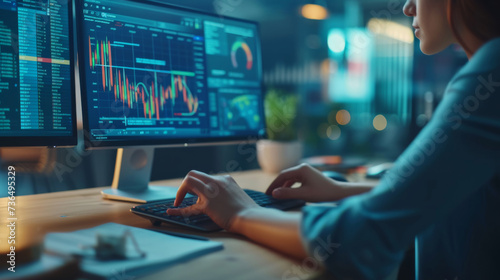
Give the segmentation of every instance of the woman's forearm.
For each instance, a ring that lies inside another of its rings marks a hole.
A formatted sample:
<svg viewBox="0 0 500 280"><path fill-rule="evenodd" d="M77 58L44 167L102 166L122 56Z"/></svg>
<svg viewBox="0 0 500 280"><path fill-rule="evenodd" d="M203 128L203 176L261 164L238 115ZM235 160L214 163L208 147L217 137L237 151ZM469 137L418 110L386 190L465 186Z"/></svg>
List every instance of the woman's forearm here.
<svg viewBox="0 0 500 280"><path fill-rule="evenodd" d="M301 212L296 213L284 212L278 210L259 207L248 209L237 215L230 228L230 231L243 235L258 243L285 254L289 255L296 258L303 259L307 257L307 253L303 245L300 232ZM334 194L337 198L340 196L344 198L365 193L371 191L377 184L363 183L342 183Z"/></svg>
<svg viewBox="0 0 500 280"><path fill-rule="evenodd" d="M376 187L377 183L363 182L365 183L340 183L339 186L341 187L340 196L342 199L353 196L362 194L368 192L369 192L375 187Z"/></svg>
<svg viewBox="0 0 500 280"><path fill-rule="evenodd" d="M278 210L259 207L247 210L237 216L231 227L231 231L245 236L256 242L268 247L296 258L302 259L308 257L301 240L300 230L301 213L286 213Z"/></svg>

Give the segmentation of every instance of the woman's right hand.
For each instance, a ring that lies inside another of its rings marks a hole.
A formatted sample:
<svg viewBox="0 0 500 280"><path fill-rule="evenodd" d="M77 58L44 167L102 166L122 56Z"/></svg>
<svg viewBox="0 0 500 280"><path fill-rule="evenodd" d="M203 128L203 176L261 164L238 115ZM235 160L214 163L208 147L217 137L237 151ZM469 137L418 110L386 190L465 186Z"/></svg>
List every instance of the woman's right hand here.
<svg viewBox="0 0 500 280"><path fill-rule="evenodd" d="M275 198L280 199L300 199L309 202L314 202L335 201L340 200L350 195L346 188L348 183L336 181L326 177L318 170L306 164L302 164L302 165L282 171L269 187L265 194L271 195ZM301 186L297 188L292 188L292 186L297 183L301 183Z"/></svg>

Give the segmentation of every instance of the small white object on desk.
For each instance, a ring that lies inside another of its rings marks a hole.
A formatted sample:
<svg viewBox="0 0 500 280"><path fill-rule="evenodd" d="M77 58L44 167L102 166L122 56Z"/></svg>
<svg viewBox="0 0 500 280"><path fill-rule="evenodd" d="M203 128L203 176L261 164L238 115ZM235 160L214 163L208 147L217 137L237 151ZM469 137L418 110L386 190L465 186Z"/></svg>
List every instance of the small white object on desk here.
<svg viewBox="0 0 500 280"><path fill-rule="evenodd" d="M89 251L81 248L96 246L96 235L117 234L129 231L137 242L140 249L146 253L145 257L141 258L133 258L121 260L113 260L103 261L94 256L87 256L82 258L81 268L86 274L106 278L110 278L114 275L119 275L124 274L132 276L139 276L149 274L174 264L201 256L205 254L223 249L222 243L218 242L197 240L178 237L160 233L149 230L112 223L108 223L93 228L67 233L51 233L46 236L45 243L45 249L52 252L65 255L84 255ZM134 252L135 248L129 239L126 245L127 251Z"/></svg>

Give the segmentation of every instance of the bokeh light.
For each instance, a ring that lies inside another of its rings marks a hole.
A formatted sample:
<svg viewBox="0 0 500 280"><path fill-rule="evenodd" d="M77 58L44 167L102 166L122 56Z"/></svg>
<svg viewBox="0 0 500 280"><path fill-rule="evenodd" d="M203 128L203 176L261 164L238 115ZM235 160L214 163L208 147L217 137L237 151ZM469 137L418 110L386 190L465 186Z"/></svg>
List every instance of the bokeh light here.
<svg viewBox="0 0 500 280"><path fill-rule="evenodd" d="M341 136L341 130L339 126L333 125L334 126L329 126L327 130L327 136L332 140L338 140Z"/></svg>
<svg viewBox="0 0 500 280"><path fill-rule="evenodd" d="M338 29L333 29L335 30L330 31L328 38L328 45L330 50L335 53L341 53L345 51L346 47L346 41L345 36L342 31Z"/></svg>
<svg viewBox="0 0 500 280"><path fill-rule="evenodd" d="M337 123L344 126L349 124L351 120L351 116L349 112L346 110L341 110L337 112L336 117Z"/></svg>
<svg viewBox="0 0 500 280"><path fill-rule="evenodd" d="M412 29L408 26L403 25L392 21L376 18L371 18L368 23L367 26L370 31L376 34L383 35L405 43L412 44L414 41L414 34Z"/></svg>
<svg viewBox="0 0 500 280"><path fill-rule="evenodd" d="M387 127L388 123L386 117L382 115L378 115L374 118L373 123L373 125L376 130L381 131L385 130Z"/></svg>
<svg viewBox="0 0 500 280"><path fill-rule="evenodd" d="M315 20L322 20L326 19L329 15L328 10L324 7L320 5L314 4L307 4L302 7L302 16L305 18Z"/></svg>

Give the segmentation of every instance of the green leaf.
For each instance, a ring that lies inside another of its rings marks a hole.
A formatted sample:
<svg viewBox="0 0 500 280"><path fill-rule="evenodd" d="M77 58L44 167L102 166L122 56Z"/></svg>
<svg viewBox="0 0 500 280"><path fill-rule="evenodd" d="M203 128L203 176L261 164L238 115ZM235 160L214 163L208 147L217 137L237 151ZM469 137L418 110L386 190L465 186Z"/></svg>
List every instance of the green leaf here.
<svg viewBox="0 0 500 280"><path fill-rule="evenodd" d="M265 100L265 110L267 125L267 131L270 140L281 141L293 141L298 138L297 125L298 102L298 98L296 95L274 89L268 91Z"/></svg>

